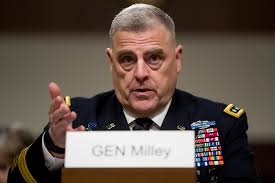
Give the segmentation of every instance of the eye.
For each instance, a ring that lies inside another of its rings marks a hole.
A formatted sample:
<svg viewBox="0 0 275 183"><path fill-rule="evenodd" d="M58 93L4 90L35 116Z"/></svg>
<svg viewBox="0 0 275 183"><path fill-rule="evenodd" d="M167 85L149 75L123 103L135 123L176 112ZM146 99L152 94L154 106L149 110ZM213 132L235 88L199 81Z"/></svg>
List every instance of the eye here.
<svg viewBox="0 0 275 183"><path fill-rule="evenodd" d="M150 58L149 63L152 64L157 64L161 61L161 57L158 55L152 55Z"/></svg>
<svg viewBox="0 0 275 183"><path fill-rule="evenodd" d="M162 60L163 60L161 56L156 54L152 54L154 55L150 55L147 61L147 63L151 68L155 70L159 68L160 68L161 64L162 64Z"/></svg>
<svg viewBox="0 0 275 183"><path fill-rule="evenodd" d="M120 63L123 68L123 69L127 70L131 70L133 67L135 63L135 58L134 60L133 56L129 55L126 55L121 57L119 63L120 61Z"/></svg>

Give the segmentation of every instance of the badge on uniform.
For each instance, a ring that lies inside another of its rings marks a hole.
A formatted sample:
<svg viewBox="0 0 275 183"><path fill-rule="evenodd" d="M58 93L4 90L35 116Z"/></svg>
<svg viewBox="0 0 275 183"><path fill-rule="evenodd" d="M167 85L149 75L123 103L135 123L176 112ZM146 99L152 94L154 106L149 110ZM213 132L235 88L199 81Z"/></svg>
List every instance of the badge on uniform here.
<svg viewBox="0 0 275 183"><path fill-rule="evenodd" d="M88 131L92 131L96 129L97 127L97 123L94 121L90 121L92 122L89 122L86 129L84 130Z"/></svg>
<svg viewBox="0 0 275 183"><path fill-rule="evenodd" d="M196 128L200 129L204 129L216 124L215 121L211 121L203 120L204 121L199 120L199 121L194 122L191 124L191 128L194 129L198 129Z"/></svg>
<svg viewBox="0 0 275 183"><path fill-rule="evenodd" d="M71 107L71 97L70 96L66 96L64 99L65 103L68 107Z"/></svg>
<svg viewBox="0 0 275 183"><path fill-rule="evenodd" d="M202 120L194 122L191 124L191 128L195 130L196 137L195 140L195 151L196 159L195 157L197 167L208 166L223 165L224 163L223 159L222 152L219 135L217 126L215 121L207 121L209 120L200 121Z"/></svg>
<svg viewBox="0 0 275 183"><path fill-rule="evenodd" d="M240 108L232 104L229 104L224 110L224 112L228 114L237 118L241 118L239 117L242 116L245 112L246 111L242 108Z"/></svg>
<svg viewBox="0 0 275 183"><path fill-rule="evenodd" d="M185 130L185 127L181 126L182 125L177 125L177 129L181 131Z"/></svg>
<svg viewBox="0 0 275 183"><path fill-rule="evenodd" d="M109 123L111 124L106 125L106 127L109 131L110 130L116 126L114 123Z"/></svg>

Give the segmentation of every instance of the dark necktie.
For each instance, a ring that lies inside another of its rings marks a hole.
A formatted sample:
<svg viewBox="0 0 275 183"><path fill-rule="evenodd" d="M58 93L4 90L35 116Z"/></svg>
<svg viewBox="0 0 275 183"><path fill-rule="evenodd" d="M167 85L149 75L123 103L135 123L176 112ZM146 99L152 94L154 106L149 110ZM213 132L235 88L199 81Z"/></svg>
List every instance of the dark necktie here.
<svg viewBox="0 0 275 183"><path fill-rule="evenodd" d="M153 121L149 118L137 118L135 121L136 124L133 126L133 130L149 130L151 125L152 125Z"/></svg>

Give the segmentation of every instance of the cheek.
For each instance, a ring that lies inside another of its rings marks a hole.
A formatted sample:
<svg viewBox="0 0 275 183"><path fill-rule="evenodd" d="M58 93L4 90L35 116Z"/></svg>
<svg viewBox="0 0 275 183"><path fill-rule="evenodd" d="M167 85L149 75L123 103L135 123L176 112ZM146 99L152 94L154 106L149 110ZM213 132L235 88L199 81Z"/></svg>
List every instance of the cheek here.
<svg viewBox="0 0 275 183"><path fill-rule="evenodd" d="M123 86L124 92L127 98L129 98L130 92L130 91L133 87L135 84L134 80L134 76L133 76L132 72L127 72L124 76L122 80L121 81L121 85Z"/></svg>
<svg viewBox="0 0 275 183"><path fill-rule="evenodd" d="M116 88L119 89L121 93L124 92L122 93L128 92L128 90L132 82L133 78L131 73L130 72L126 72L123 70L118 66L113 69L113 73L112 73L113 75L114 87L118 87Z"/></svg>
<svg viewBox="0 0 275 183"><path fill-rule="evenodd" d="M172 88L173 88L176 82L177 78L177 69L176 64L171 63L171 64L162 65L164 66L161 69L154 73L152 79L153 77L154 82L157 87L159 91L159 93L165 93Z"/></svg>

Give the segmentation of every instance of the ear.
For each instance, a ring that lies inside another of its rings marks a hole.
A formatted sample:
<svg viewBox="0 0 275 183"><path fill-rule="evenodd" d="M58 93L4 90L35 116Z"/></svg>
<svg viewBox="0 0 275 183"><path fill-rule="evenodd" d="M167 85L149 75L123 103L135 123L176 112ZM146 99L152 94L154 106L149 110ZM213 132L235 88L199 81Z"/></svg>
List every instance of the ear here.
<svg viewBox="0 0 275 183"><path fill-rule="evenodd" d="M182 65L181 60L183 53L183 46L182 45L178 45L175 50L175 56L177 67L177 73L179 73L182 69Z"/></svg>
<svg viewBox="0 0 275 183"><path fill-rule="evenodd" d="M107 48L106 51L108 58L109 63L108 61L109 64L109 68L111 72L113 68L113 53L111 48Z"/></svg>

